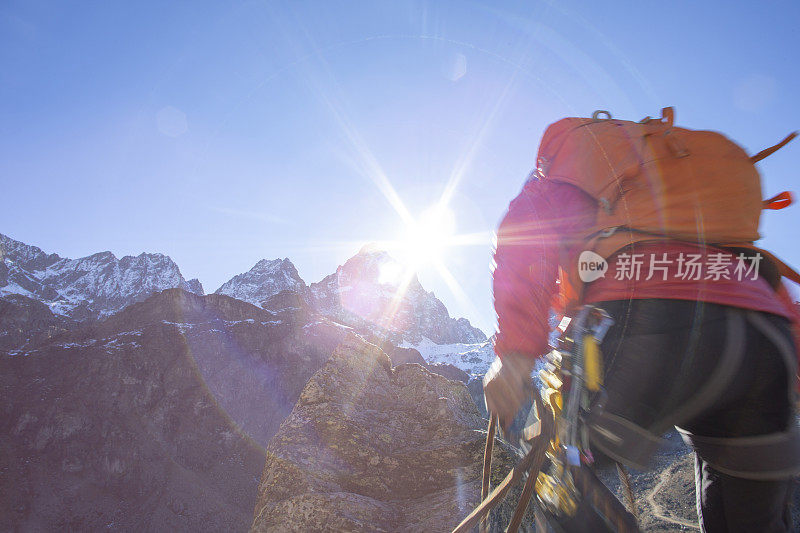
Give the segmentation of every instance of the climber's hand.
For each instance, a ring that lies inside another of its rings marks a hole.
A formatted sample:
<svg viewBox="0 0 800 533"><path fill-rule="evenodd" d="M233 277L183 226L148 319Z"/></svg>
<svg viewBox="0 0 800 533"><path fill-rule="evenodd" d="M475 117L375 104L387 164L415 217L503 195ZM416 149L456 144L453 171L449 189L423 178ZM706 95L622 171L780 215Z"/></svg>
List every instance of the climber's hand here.
<svg viewBox="0 0 800 533"><path fill-rule="evenodd" d="M487 372L483 380L484 392L487 410L497 416L500 424L504 431L508 431L513 420L519 410L530 396L532 386L530 376L534 366L534 359L522 355L506 354L502 361L497 357Z"/></svg>

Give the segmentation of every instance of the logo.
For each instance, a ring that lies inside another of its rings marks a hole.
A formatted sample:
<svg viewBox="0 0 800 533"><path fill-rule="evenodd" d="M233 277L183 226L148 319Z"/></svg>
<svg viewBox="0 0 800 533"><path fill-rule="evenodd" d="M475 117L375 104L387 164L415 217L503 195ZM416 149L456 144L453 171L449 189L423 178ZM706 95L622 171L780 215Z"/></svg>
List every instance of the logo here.
<svg viewBox="0 0 800 533"><path fill-rule="evenodd" d="M614 280L627 281L650 280L654 278L661 281L670 279L681 280L705 281L736 280L758 280L759 268L763 256L758 252L751 256L740 253L736 255L720 251L712 253L670 253L664 252L647 254L643 253L616 253L614 261ZM578 275L585 284L605 277L610 265L603 257L591 251L583 251L578 258Z"/></svg>
<svg viewBox="0 0 800 533"><path fill-rule="evenodd" d="M578 260L578 271L580 279L585 283L591 282L605 276L608 269L608 263L603 257L592 251L587 250L581 253Z"/></svg>

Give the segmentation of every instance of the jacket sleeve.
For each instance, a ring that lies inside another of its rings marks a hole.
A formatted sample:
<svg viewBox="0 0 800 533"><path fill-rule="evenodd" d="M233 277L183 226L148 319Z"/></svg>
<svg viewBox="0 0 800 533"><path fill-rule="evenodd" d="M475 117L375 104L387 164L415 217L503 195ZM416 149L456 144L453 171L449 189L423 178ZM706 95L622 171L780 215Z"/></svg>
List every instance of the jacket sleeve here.
<svg viewBox="0 0 800 533"><path fill-rule="evenodd" d="M550 304L558 288L559 247L567 236L592 223L595 217L596 203L587 194L572 185L530 179L521 192L512 202L498 229L496 250L494 254L493 293L498 323L494 348L501 360L505 354L514 353L533 358L539 357L548 351L548 343Z"/></svg>

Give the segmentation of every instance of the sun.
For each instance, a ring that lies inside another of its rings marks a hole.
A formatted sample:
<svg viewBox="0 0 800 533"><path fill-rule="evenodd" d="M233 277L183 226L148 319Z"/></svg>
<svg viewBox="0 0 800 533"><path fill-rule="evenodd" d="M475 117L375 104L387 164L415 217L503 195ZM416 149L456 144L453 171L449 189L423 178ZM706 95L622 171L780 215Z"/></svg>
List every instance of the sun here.
<svg viewBox="0 0 800 533"><path fill-rule="evenodd" d="M452 245L455 234L455 217L453 211L444 205L436 204L423 211L418 218L407 223L405 230L399 242L398 259L415 269L428 264L440 262L444 257L447 248Z"/></svg>
<svg viewBox="0 0 800 533"><path fill-rule="evenodd" d="M423 268L433 266L439 271L443 270L448 249L457 244L455 216L452 210L445 205L438 203L423 210L417 218L408 217L399 239L382 243L386 250L391 254L392 260L388 260L381 264L379 274L379 283L396 286L400 292L404 292L414 275Z"/></svg>

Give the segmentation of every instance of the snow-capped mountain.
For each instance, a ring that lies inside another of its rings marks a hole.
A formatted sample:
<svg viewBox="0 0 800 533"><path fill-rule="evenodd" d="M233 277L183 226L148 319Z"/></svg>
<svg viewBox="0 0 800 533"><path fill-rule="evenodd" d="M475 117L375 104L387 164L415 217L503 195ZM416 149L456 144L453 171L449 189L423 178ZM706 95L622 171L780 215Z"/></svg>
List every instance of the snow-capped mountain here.
<svg viewBox="0 0 800 533"><path fill-rule="evenodd" d="M264 302L274 295L286 290L302 293L306 290L306 284L300 277L296 268L288 258L271 260L264 259L260 261L249 271L235 276L220 287L215 293L229 296L262 307Z"/></svg>
<svg viewBox="0 0 800 533"><path fill-rule="evenodd" d="M415 345L426 339L436 344L463 343L471 344L486 342L486 337L484 333L470 324L468 320L451 318L444 304L431 292L424 291L415 274L405 275L402 267L385 252L368 246L337 268L336 272L309 287L309 300L319 311L338 321L353 326L367 326L392 333L398 341Z"/></svg>
<svg viewBox="0 0 800 533"><path fill-rule="evenodd" d="M81 320L107 317L134 302L143 300L154 293L170 288L179 288L199 294L203 293L202 285L195 279L186 282L177 265L167 255L143 253L137 256L126 256L119 259L110 252L102 252L78 259L63 258L56 254L47 254L37 247L28 245L0 234L0 296L18 294L45 303L53 313Z"/></svg>
<svg viewBox="0 0 800 533"><path fill-rule="evenodd" d="M404 348L415 348L428 364L448 364L456 367L464 371L472 378L481 378L486 372L494 359L494 350L491 342L487 341L479 343L465 343L437 344L426 338L417 343L405 343L400 346Z"/></svg>
<svg viewBox="0 0 800 533"><path fill-rule="evenodd" d="M321 281L307 286L289 259L260 260L250 271L234 276L215 292L274 311L288 308L320 313L329 319L360 332L373 340L417 348L429 364L451 364L474 376L482 374L491 361L491 349L483 332L463 318L452 318L445 306L432 292L425 291L414 274L409 273L386 252L367 246ZM0 297L16 295L45 304L52 314L78 321L102 319L165 289L176 288L203 295L203 288L197 279L185 281L176 264L166 255L145 253L118 259L110 252L103 252L76 259L63 258L0 234Z"/></svg>
<svg viewBox="0 0 800 533"><path fill-rule="evenodd" d="M464 318L451 318L444 304L431 292L425 291L415 275L405 276L404 268L386 252L368 245L321 281L307 286L290 259L261 260L249 271L235 276L220 287L215 293L222 294L274 311L284 307L300 308L307 306L335 321L365 334L374 340L385 339L394 344L417 348L429 364L452 364L474 377L483 374L494 356L485 334Z"/></svg>

